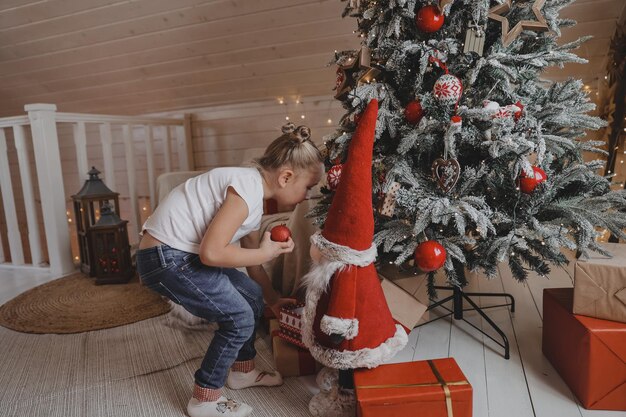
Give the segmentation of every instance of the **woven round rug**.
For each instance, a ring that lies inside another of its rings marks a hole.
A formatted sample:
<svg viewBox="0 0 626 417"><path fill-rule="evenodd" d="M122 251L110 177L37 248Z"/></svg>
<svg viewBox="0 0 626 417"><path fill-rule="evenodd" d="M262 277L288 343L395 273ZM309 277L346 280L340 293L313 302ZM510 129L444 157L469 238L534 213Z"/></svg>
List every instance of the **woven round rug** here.
<svg viewBox="0 0 626 417"><path fill-rule="evenodd" d="M95 279L87 277L80 272L33 288L21 294L0 307L0 325L19 332L46 334L50 333L61 334L78 333L115 327L147 319L167 313L171 307L161 296L142 286L137 278L133 278L129 283L110 285L95 285Z"/></svg>

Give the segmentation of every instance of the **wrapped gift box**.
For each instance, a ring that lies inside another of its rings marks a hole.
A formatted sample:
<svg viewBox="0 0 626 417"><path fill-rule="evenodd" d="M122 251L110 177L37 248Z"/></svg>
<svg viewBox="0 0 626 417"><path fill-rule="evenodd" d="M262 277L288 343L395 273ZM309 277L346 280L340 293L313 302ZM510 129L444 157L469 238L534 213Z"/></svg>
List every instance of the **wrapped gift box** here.
<svg viewBox="0 0 626 417"><path fill-rule="evenodd" d="M285 377L309 375L314 374L323 367L314 360L308 350L296 346L288 342L279 336L281 331L278 320L271 320L270 326L273 354L277 370Z"/></svg>
<svg viewBox="0 0 626 417"><path fill-rule="evenodd" d="M580 259L575 263L574 279L575 277L573 313L593 317L622 322L626 322L626 244L606 243L601 246L613 255L613 258L608 258L604 255L594 254L588 259Z"/></svg>
<svg viewBox="0 0 626 417"><path fill-rule="evenodd" d="M292 342L301 347L305 347L302 341L302 315L304 307L303 303L290 305L281 308L279 320L280 330L286 341Z"/></svg>
<svg viewBox="0 0 626 417"><path fill-rule="evenodd" d="M418 324L427 310L427 306L423 304L415 298L408 292L388 279L383 278L381 285L386 300L393 318L397 322L404 326L408 334Z"/></svg>
<svg viewBox="0 0 626 417"><path fill-rule="evenodd" d="M421 272L416 274L411 270L406 270L391 264L380 264L377 269L380 278L386 280L405 291L421 305L428 306L430 301L427 291L427 284L428 278L426 273ZM384 286L383 289L390 309L395 320L407 327L411 329L416 326L406 326L404 318L399 319L400 314L405 315L407 312L401 313L401 308L395 307L395 291L388 293L389 286ZM429 318L429 311L420 312L421 308L416 304L416 311L409 314L416 316L421 313L421 318L419 318L417 324L425 323ZM404 300L402 304L409 302L411 300Z"/></svg>
<svg viewBox="0 0 626 417"><path fill-rule="evenodd" d="M354 379L357 402L357 417L404 417L409 416L432 417L470 417L472 413L472 388L453 358L440 359L383 365L373 369L359 369L354 371Z"/></svg>
<svg viewBox="0 0 626 417"><path fill-rule="evenodd" d="M543 290L543 334L542 349L544 354L585 408L607 410L626 410L626 324L573 314L572 310L573 300L573 288L556 288Z"/></svg>

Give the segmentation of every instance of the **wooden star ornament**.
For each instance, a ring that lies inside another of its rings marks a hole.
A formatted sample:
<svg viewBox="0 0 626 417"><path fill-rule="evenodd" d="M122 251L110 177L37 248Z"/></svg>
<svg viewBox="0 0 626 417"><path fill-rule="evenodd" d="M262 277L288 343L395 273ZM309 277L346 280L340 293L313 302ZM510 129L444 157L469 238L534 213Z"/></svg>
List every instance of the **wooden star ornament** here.
<svg viewBox="0 0 626 417"><path fill-rule="evenodd" d="M380 70L371 66L371 57L369 49L366 47L362 47L356 57L351 59L348 63L339 66L337 73L338 77L337 82L335 98L342 101L348 93L356 86L374 81L376 76L380 74ZM363 73L356 80L354 75L361 72Z"/></svg>
<svg viewBox="0 0 626 417"><path fill-rule="evenodd" d="M526 20L519 21L510 31L508 18L504 17L503 14L508 13L512 7L512 0L506 0L501 4L489 9L488 18L501 22L502 34L502 42L505 47L509 45L520 35L523 30L529 30L539 32L545 32L549 30L545 17L541 14L541 9L544 5L546 0L534 0L534 4L532 6L532 10L537 20L536 21Z"/></svg>

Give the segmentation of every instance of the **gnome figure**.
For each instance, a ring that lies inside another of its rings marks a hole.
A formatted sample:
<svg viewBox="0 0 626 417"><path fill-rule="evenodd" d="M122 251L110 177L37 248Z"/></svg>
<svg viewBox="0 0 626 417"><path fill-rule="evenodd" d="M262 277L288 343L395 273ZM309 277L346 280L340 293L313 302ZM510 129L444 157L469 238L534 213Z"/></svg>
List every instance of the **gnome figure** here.
<svg viewBox="0 0 626 417"><path fill-rule="evenodd" d="M313 266L303 280L306 287L306 303L303 315L303 340L316 360L324 365L337 370L349 370L357 368L373 368L389 360L406 345L408 339L405 330L394 322L383 293L374 263L377 253L373 243L374 223L372 201L372 158L378 107L378 101L371 100L361 118L349 146L348 156L323 229L311 237ZM310 401L309 408L315 416L346 416L354 414L354 401L353 392L341 390L341 382L338 388L323 390Z"/></svg>

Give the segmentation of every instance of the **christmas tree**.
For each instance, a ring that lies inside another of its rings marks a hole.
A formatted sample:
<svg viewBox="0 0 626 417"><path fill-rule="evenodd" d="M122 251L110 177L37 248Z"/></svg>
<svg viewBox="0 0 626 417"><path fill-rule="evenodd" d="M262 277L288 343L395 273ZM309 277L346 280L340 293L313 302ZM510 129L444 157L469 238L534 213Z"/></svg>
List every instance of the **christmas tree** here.
<svg viewBox="0 0 626 417"><path fill-rule="evenodd" d="M360 113L372 98L380 103L373 160L373 193L379 261L400 264L412 260L433 279L435 270L443 267L450 283L464 285L463 267L495 275L498 263L507 262L515 278L523 282L532 270L543 276L550 272L550 266L568 263L562 249L574 250L579 256L590 250L605 253L595 239L604 228L624 239L626 192L610 190L610 179L597 174L604 167L605 143L586 139L586 134L605 125L601 119L587 114L595 109L580 80L553 83L539 78L545 68L571 62L586 63L572 52L589 38L561 45L556 42L562 28L576 24L571 20L559 18L559 12L574 0L349 0L344 13L357 19L361 50L336 52L337 75L336 98L341 100L346 111L336 132L325 138L328 174L325 198L311 213L322 226ZM584 161L583 152L599 154L598 160Z"/></svg>

